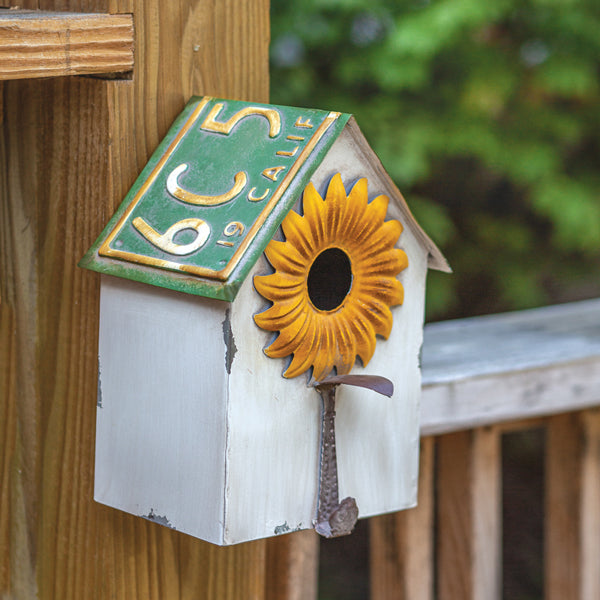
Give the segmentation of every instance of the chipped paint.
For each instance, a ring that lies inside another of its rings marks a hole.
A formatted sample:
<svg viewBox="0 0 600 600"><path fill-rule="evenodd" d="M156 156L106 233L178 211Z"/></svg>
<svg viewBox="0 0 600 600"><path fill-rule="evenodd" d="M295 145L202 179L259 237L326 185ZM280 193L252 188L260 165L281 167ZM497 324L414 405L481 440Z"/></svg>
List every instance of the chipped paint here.
<svg viewBox="0 0 600 600"><path fill-rule="evenodd" d="M98 360L98 373L97 394L97 408L102 408L102 393L101 380L101 376L100 357Z"/></svg>
<svg viewBox="0 0 600 600"><path fill-rule="evenodd" d="M237 349L233 335L230 316L230 309L227 309L225 315L222 325L223 329L223 337L226 349L225 358L225 365L227 373L231 374L231 368Z"/></svg>
<svg viewBox="0 0 600 600"><path fill-rule="evenodd" d="M161 516L156 514L151 507L150 513L147 515L142 515L142 517L146 519L167 527L171 529L176 529L170 522L166 516Z"/></svg>
<svg viewBox="0 0 600 600"><path fill-rule="evenodd" d="M274 535L279 535L287 533L291 531L291 529L286 521L281 525L276 526L274 530Z"/></svg>
<svg viewBox="0 0 600 600"><path fill-rule="evenodd" d="M280 535L292 532L296 532L303 529L302 523L299 523L295 528L291 528L286 521L283 524L279 525L274 528L274 535Z"/></svg>

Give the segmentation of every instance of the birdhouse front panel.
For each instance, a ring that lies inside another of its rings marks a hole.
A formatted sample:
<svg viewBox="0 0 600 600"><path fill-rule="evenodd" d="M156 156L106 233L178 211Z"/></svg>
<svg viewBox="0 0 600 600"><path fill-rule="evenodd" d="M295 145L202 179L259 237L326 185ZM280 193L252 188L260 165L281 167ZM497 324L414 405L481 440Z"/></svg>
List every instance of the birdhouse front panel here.
<svg viewBox="0 0 600 600"><path fill-rule="evenodd" d="M327 538L351 532L357 518L408 508L416 503L419 437L420 353L427 268L447 269L446 261L412 217L405 202L350 115L204 98L191 100L82 264L107 275L102 277L95 496L96 500L217 544L226 545L312 527Z"/></svg>

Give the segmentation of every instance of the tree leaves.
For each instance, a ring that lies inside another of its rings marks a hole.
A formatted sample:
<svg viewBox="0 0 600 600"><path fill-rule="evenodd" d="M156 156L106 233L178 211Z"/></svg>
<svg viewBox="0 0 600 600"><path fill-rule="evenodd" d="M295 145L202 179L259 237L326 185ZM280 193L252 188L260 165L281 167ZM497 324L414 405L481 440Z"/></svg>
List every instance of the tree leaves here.
<svg viewBox="0 0 600 600"><path fill-rule="evenodd" d="M302 46L301 58L292 64L272 63L272 102L353 112L367 138L417 214L421 224L441 246L454 270L454 276L429 277L428 316L437 318L515 308L577 296L578 290L600 295L600 182L597 174L600 155L600 5L594 0L491 0L272 0L273 49L282 37L292 35Z"/></svg>

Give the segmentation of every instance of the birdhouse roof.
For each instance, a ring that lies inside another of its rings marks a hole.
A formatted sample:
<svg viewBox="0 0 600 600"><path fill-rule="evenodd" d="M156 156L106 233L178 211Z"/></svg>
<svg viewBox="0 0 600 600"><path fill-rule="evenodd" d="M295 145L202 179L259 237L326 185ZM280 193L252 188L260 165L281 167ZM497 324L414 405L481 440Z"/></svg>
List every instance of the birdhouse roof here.
<svg viewBox="0 0 600 600"><path fill-rule="evenodd" d="M414 220L402 196L365 140L350 114L201 97L193 97L176 120L102 233L81 261L79 265L96 271L197 295L232 301L243 281L308 183L327 153L345 129L379 176L387 194L428 254L428 267L445 271L450 270L443 255Z"/></svg>

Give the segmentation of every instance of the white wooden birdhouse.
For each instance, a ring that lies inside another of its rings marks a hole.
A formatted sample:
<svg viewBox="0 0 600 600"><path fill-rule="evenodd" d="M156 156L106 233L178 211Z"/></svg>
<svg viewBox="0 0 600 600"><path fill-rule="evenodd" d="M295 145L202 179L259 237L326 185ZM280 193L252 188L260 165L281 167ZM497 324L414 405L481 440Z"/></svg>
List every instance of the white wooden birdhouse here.
<svg viewBox="0 0 600 600"><path fill-rule="evenodd" d="M103 274L101 284L95 487L95 500L222 546L312 527L327 537L350 532L358 515L365 517L415 506L418 474L420 367L426 269L449 270L444 258L413 218L407 205L349 114L204 98L192 98L99 238L80 263Z"/></svg>

